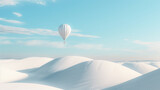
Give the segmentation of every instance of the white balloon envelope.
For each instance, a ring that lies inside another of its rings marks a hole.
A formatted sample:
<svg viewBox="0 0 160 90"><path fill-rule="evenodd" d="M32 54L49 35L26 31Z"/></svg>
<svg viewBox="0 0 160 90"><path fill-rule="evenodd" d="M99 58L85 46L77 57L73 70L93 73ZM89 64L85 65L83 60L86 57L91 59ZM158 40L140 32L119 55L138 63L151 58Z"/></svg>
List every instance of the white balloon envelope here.
<svg viewBox="0 0 160 90"><path fill-rule="evenodd" d="M69 35L71 32L71 27L67 24L62 24L61 26L60 24L58 31L60 35L63 39L64 40L66 40Z"/></svg>

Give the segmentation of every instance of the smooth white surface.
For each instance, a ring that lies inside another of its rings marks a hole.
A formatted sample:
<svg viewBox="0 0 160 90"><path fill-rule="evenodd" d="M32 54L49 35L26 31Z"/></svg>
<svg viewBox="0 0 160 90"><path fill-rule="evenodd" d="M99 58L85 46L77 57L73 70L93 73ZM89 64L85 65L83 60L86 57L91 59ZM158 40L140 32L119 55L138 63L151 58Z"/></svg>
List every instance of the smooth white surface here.
<svg viewBox="0 0 160 90"><path fill-rule="evenodd" d="M158 68L160 68L160 62L152 62L149 64Z"/></svg>
<svg viewBox="0 0 160 90"><path fill-rule="evenodd" d="M49 86L36 84L26 83L0 83L0 90L63 90L58 88L57 88Z"/></svg>
<svg viewBox="0 0 160 90"><path fill-rule="evenodd" d="M20 89L21 90L26 90L28 86L30 88L27 90L51 90L47 88L49 87L53 87L52 90L54 90L53 88L55 87L67 90L101 90L105 88L108 90L109 86L111 90L147 90L148 87L149 89L150 90L159 90L159 80L160 82L159 78L160 74L159 71L153 71L156 67L150 63L156 63L158 66L158 62L153 62L151 61L146 63L142 62L130 62L127 67L123 65L125 62L117 63L104 60L94 60L89 58L77 56L68 56L66 57L58 58L54 59L50 58L35 57L31 58L27 58L19 60L0 60L0 90L19 90L17 88L19 85ZM155 72L152 74L148 73L143 76L141 76L143 73L149 72L151 71ZM22 84L20 84L10 85L17 82L17 81ZM33 83L39 84L41 84L37 86L33 86ZM128 68L128 66L135 66L131 68L133 69ZM24 83L31 83L26 85L24 84ZM12 86L16 87L12 89L9 88L12 88ZM142 74L137 73L141 71ZM128 83L129 84L124 84L124 82ZM25 85L26 86L20 86L21 85ZM8 82L12 82L13 83L8 83ZM123 85L118 85L118 84L122 84ZM140 85L142 86L137 86Z"/></svg>
<svg viewBox="0 0 160 90"><path fill-rule="evenodd" d="M101 60L93 60L89 61L83 62L79 64L78 64L64 70L51 74L46 77L42 79L46 84L50 85L54 85L63 89L72 90L99 90L105 87L108 87L119 84L128 80L132 79L141 75L135 71L130 69L123 66L122 65L107 61Z"/></svg>
<svg viewBox="0 0 160 90"><path fill-rule="evenodd" d="M155 70L159 68L157 68L155 67L150 65L143 62L127 62L129 63L124 63L123 65L138 72L142 74L146 74L147 73Z"/></svg>
<svg viewBox="0 0 160 90"><path fill-rule="evenodd" d="M60 35L63 39L64 40L68 37L71 32L71 27L67 24L62 24L61 26L60 24L58 31Z"/></svg>
<svg viewBox="0 0 160 90"><path fill-rule="evenodd" d="M14 70L9 69L5 67L1 67L0 65L0 83L5 82L10 82L20 80L26 78L28 75L24 73L18 72ZM1 89L0 88L0 90L1 90Z"/></svg>
<svg viewBox="0 0 160 90"><path fill-rule="evenodd" d="M53 73L66 69L71 67L75 65L83 62L92 60L92 59L84 57L76 56L65 56L67 57L58 58L49 62L46 64L40 67L36 72L37 73L42 73L42 72L46 74L49 73Z"/></svg>
<svg viewBox="0 0 160 90"><path fill-rule="evenodd" d="M109 88L104 89L107 90L160 90L160 69L156 70L152 72L145 74L139 77L129 81L116 86Z"/></svg>
<svg viewBox="0 0 160 90"><path fill-rule="evenodd" d="M13 70L19 70L30 69L39 67L48 62L52 60L53 60L53 58L41 57L28 57L30 58L26 58L17 60L12 59L6 60L0 60L0 66L2 67L6 67Z"/></svg>

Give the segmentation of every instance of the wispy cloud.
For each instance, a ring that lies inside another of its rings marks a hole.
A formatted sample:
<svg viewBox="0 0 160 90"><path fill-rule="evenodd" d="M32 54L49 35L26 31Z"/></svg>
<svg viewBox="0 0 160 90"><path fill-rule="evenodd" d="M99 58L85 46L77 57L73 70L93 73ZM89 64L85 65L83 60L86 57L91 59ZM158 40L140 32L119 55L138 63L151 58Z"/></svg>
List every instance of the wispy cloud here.
<svg viewBox="0 0 160 90"><path fill-rule="evenodd" d="M64 46L63 42L54 42L50 41L38 40L31 40L27 41L19 41L18 44L21 44L29 46L44 46L49 47L60 48L64 48Z"/></svg>
<svg viewBox="0 0 160 90"><path fill-rule="evenodd" d="M98 36L90 35L86 35L78 33L71 33L71 36L75 36L82 37L95 38L101 38Z"/></svg>
<svg viewBox="0 0 160 90"><path fill-rule="evenodd" d="M11 41L7 40L0 40L0 44L2 44L6 45L11 44Z"/></svg>
<svg viewBox="0 0 160 90"><path fill-rule="evenodd" d="M57 0L0 0L0 6L2 7L3 6L16 5L22 2L26 2L33 3L41 5L46 5L47 2L55 2Z"/></svg>
<svg viewBox="0 0 160 90"><path fill-rule="evenodd" d="M71 37L72 36L84 37L88 38L86 37L91 38L101 38L99 36L91 35L82 34L80 33L81 31L77 29L72 29Z"/></svg>
<svg viewBox="0 0 160 90"><path fill-rule="evenodd" d="M46 5L47 0L23 0L26 2L35 3L35 4Z"/></svg>
<svg viewBox="0 0 160 90"><path fill-rule="evenodd" d="M59 35L57 31L55 31L48 29L39 29L41 28L34 29L30 29L18 27L8 26L4 25L0 25L0 33L13 33L18 34L33 35L35 34L40 35L49 35L58 36ZM88 35L77 33L71 33L71 36L83 37L90 38L98 38L100 37L92 35Z"/></svg>
<svg viewBox="0 0 160 90"><path fill-rule="evenodd" d="M56 2L56 0L52 0L52 2Z"/></svg>
<svg viewBox="0 0 160 90"><path fill-rule="evenodd" d="M0 0L0 6L1 6L14 5L18 4L18 0Z"/></svg>
<svg viewBox="0 0 160 90"><path fill-rule="evenodd" d="M18 17L22 17L22 14L17 12L14 12L12 13Z"/></svg>
<svg viewBox="0 0 160 90"><path fill-rule="evenodd" d="M50 30L46 29L30 29L18 27L14 27L10 26L0 25L0 33L10 33L21 34L30 35L34 34L43 35L57 35L59 34L55 31Z"/></svg>
<svg viewBox="0 0 160 90"><path fill-rule="evenodd" d="M23 22L15 20L6 19L4 18L0 18L0 21L4 21L5 22L18 24L22 24Z"/></svg>
<svg viewBox="0 0 160 90"><path fill-rule="evenodd" d="M72 46L75 48L83 49L88 50L92 49L95 50L95 49L98 50L109 50L109 48L105 48L102 44L87 44L83 43L85 44L79 44Z"/></svg>
<svg viewBox="0 0 160 90"><path fill-rule="evenodd" d="M160 52L160 42L146 42L138 40L137 40L133 41L133 42L140 45L145 45L143 46L148 47L148 50L153 51L155 51Z"/></svg>
<svg viewBox="0 0 160 90"><path fill-rule="evenodd" d="M46 5L46 2L39 1L41 2L35 2L38 4L42 5Z"/></svg>
<svg viewBox="0 0 160 90"><path fill-rule="evenodd" d="M105 48L104 45L100 44L90 44L86 43L71 45L64 45L64 43L62 42L53 41L43 40L39 40L40 39L38 38L31 37L26 37L22 38L21 36L21 38L15 37L9 37L1 36L0 39L0 44L17 44L29 46L39 46L46 47L61 48L74 48L88 50L92 50L90 49L95 50L110 50L110 48ZM10 41L13 40L15 41L11 43ZM33 40L33 38L36 39L38 39L38 40Z"/></svg>
<svg viewBox="0 0 160 90"><path fill-rule="evenodd" d="M110 48L106 48L101 44L87 44L83 43L85 44L70 45L64 45L64 43L62 42L53 41L41 40L29 40L25 41L19 41L15 43L28 46L39 46L46 47L61 48L74 48L86 50L110 50Z"/></svg>
<svg viewBox="0 0 160 90"><path fill-rule="evenodd" d="M159 54L160 56L160 41L155 42L151 42L136 40L135 40L132 42L143 47L139 48L138 48L133 51L136 52L139 59L140 61L140 59L147 60L145 59L150 60L148 59L153 60L159 60L160 58Z"/></svg>
<svg viewBox="0 0 160 90"><path fill-rule="evenodd" d="M1 35L0 40L5 40L10 38L2 36Z"/></svg>
<svg viewBox="0 0 160 90"><path fill-rule="evenodd" d="M4 36L0 36L0 40L27 40L40 39L44 39L46 37L30 37L32 36L25 37L27 36L23 37L10 37Z"/></svg>

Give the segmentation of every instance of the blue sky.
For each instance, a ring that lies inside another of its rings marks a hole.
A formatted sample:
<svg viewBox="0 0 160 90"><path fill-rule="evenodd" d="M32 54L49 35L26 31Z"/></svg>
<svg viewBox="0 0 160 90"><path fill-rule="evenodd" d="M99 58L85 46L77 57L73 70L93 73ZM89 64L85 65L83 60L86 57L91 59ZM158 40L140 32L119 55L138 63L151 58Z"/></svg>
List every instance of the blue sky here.
<svg viewBox="0 0 160 90"><path fill-rule="evenodd" d="M58 57L72 55L84 56L93 58L97 59L120 60L152 60L150 59L159 60L160 58L160 34L160 1L158 0L98 0L36 0L0 0L0 58L20 58L36 56L54 57ZM57 34L57 30L60 24L68 24L72 27L72 31L71 35L67 39L67 43L64 47L62 38Z"/></svg>

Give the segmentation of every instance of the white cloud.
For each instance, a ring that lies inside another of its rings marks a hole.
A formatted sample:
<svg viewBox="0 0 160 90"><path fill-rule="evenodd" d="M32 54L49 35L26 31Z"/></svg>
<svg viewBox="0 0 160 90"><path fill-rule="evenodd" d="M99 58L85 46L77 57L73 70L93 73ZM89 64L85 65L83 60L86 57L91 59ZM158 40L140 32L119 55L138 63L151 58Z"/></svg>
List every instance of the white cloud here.
<svg viewBox="0 0 160 90"><path fill-rule="evenodd" d="M46 2L39 1L41 2L37 2L37 4L44 5L46 5Z"/></svg>
<svg viewBox="0 0 160 90"><path fill-rule="evenodd" d="M109 50L109 48L105 48L102 44L76 44L78 45L74 45L73 47L81 49L90 50L90 49L103 50Z"/></svg>
<svg viewBox="0 0 160 90"><path fill-rule="evenodd" d="M42 5L46 5L46 2L50 0L24 0L22 1L33 3Z"/></svg>
<svg viewBox="0 0 160 90"><path fill-rule="evenodd" d="M5 22L18 24L22 24L23 22L15 20L11 20L3 18L0 18L0 21L4 21Z"/></svg>
<svg viewBox="0 0 160 90"><path fill-rule="evenodd" d="M17 43L29 46L45 46L50 47L61 48L65 48L63 42L54 42L50 41L38 40L31 40L27 41L20 41Z"/></svg>
<svg viewBox="0 0 160 90"><path fill-rule="evenodd" d="M28 40L37 39L46 38L44 37L30 37L32 36L25 37L27 36L23 37L12 37L0 36L0 40Z"/></svg>
<svg viewBox="0 0 160 90"><path fill-rule="evenodd" d="M135 40L134 43L141 45L143 45L149 48L147 49L150 51L155 51L160 52L160 42L145 42L137 40Z"/></svg>
<svg viewBox="0 0 160 90"><path fill-rule="evenodd" d="M12 5L16 5L22 2L26 2L38 4L42 5L46 5L47 2L52 1L50 2L55 2L57 0L0 0L0 6L3 7L1 6L5 6L9 5L7 6Z"/></svg>
<svg viewBox="0 0 160 90"><path fill-rule="evenodd" d="M56 2L56 0L52 0L52 2Z"/></svg>
<svg viewBox="0 0 160 90"><path fill-rule="evenodd" d="M14 5L18 4L18 0L0 0L0 6L13 5Z"/></svg>
<svg viewBox="0 0 160 90"><path fill-rule="evenodd" d="M22 17L22 14L17 12L14 12L12 13L18 17Z"/></svg>
<svg viewBox="0 0 160 90"><path fill-rule="evenodd" d="M134 43L142 45L148 45L152 43L153 42L145 42L138 40L136 40L132 42L134 42Z"/></svg>
<svg viewBox="0 0 160 90"><path fill-rule="evenodd" d="M82 37L95 38L101 38L98 36L90 35L86 35L78 33L71 33L71 36L75 36Z"/></svg>
<svg viewBox="0 0 160 90"><path fill-rule="evenodd" d="M5 44L6 45L11 44L11 41L7 40L2 40L1 39L0 44Z"/></svg>
<svg viewBox="0 0 160 90"><path fill-rule="evenodd" d="M40 35L49 35L58 36L59 35L57 31L55 31L48 29L30 29L18 27L8 26L4 25L0 25L0 33L13 33L18 34L33 35L35 34ZM71 33L71 36L83 37L90 38L100 38L98 36L88 35L86 35L78 33Z"/></svg>
<svg viewBox="0 0 160 90"><path fill-rule="evenodd" d="M160 55L159 57L160 53L160 41L154 42L148 42L137 40L136 40L132 42L138 45L141 45L143 47L138 47L131 51L135 51L133 52L137 53L136 56L133 57L136 58L137 57L140 61L141 59L144 60L160 60Z"/></svg>
<svg viewBox="0 0 160 90"><path fill-rule="evenodd" d="M2 37L1 35L0 40L5 40L10 38L7 37Z"/></svg>
<svg viewBox="0 0 160 90"><path fill-rule="evenodd" d="M71 45L67 46L63 44L65 43L61 42L53 41L39 40L30 40L26 41L19 41L15 43L28 46L41 46L46 47L61 48L75 48L87 50L92 50L90 49L95 50L111 50L109 48L105 48L102 44L83 44Z"/></svg>
<svg viewBox="0 0 160 90"><path fill-rule="evenodd" d="M55 31L50 30L46 29L30 29L18 27L14 27L10 26L0 25L0 33L12 33L21 34L30 35L34 34L43 35L57 35L59 34Z"/></svg>

